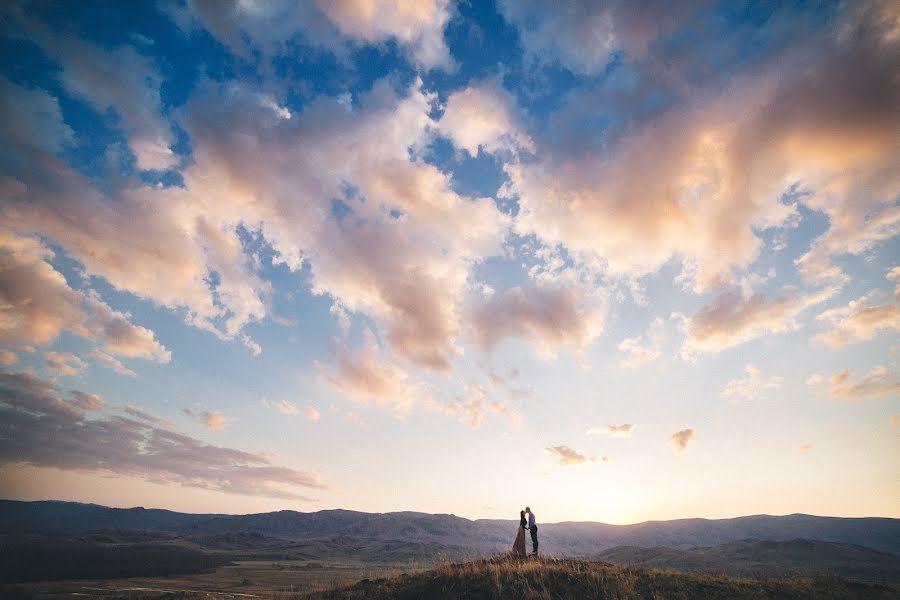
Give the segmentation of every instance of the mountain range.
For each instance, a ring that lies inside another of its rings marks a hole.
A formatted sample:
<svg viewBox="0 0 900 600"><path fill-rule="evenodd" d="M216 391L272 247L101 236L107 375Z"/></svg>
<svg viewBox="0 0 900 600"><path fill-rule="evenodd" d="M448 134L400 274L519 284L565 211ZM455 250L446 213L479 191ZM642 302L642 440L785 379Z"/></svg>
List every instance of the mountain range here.
<svg viewBox="0 0 900 600"><path fill-rule="evenodd" d="M517 526L514 520L467 519L453 515L410 512L369 513L338 509L306 513L287 510L247 515L191 514L139 507L125 509L61 501L27 502L0 500L0 533L75 533L109 529L163 531L192 536L245 532L291 540L337 536L436 544L465 549L475 553L501 551L511 545ZM745 539L785 541L801 538L858 545L893 554L900 554L900 519L882 518L845 518L795 514L783 516L758 515L724 519L684 519L617 525L594 522L539 523L541 547L551 554L571 556L592 556L616 546L662 547L681 549L718 545Z"/></svg>
<svg viewBox="0 0 900 600"><path fill-rule="evenodd" d="M509 550L518 524L513 520L467 519L454 515L411 512L369 513L345 510L326 510L308 513L289 511L242 515L192 514L138 507L126 509L59 501L27 502L0 500L0 581L34 581L65 578L98 578L194 572L237 560L322 561L349 559L374 565L431 564L442 559L455 560L499 555ZM616 525L594 522L540 523L541 550L548 556L595 559L610 563L754 576L831 574L871 582L900 583L900 518L839 518L797 514L784 516L759 515L727 519L685 519Z"/></svg>

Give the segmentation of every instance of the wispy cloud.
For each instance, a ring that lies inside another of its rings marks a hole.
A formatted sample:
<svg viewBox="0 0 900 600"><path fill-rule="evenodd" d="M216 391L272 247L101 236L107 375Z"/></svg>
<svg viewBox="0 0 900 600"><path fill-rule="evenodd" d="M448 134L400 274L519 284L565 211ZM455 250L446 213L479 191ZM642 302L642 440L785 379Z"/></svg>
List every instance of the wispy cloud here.
<svg viewBox="0 0 900 600"><path fill-rule="evenodd" d="M521 414L513 408L509 402L490 398L488 391L484 386L477 384L471 384L466 387L465 392L455 399L441 402L429 397L426 401L427 407L458 418L462 422L473 428L480 427L491 414L497 414L505 417L510 424L517 424L521 422Z"/></svg>
<svg viewBox="0 0 900 600"><path fill-rule="evenodd" d="M798 326L795 319L804 310L828 300L839 290L835 287L830 287L805 295L790 292L778 297L770 298L758 293L745 298L739 289L731 290L721 294L684 321L686 337L682 350L684 358L691 358L701 353L715 353L765 335L792 330Z"/></svg>
<svg viewBox="0 0 900 600"><path fill-rule="evenodd" d="M663 333L663 321L660 317L652 321L647 332L639 336L624 339L618 345L618 349L625 355L619 362L624 368L635 368L656 360L662 355Z"/></svg>
<svg viewBox="0 0 900 600"><path fill-rule="evenodd" d="M128 368L120 361L108 353L95 349L88 353L88 356L94 358L97 362L106 367L111 369L117 373L130 377L137 377L137 373L134 371Z"/></svg>
<svg viewBox="0 0 900 600"><path fill-rule="evenodd" d="M95 340L101 343L107 352L123 356L151 359L166 364L172 355L157 341L153 332L130 322L129 315L112 309L93 292L76 290L70 287L64 277L48 262L55 254L38 239L15 234L0 227L0 339L19 344L44 345L52 342L65 330L89 340ZM60 366L58 361L53 361L53 368Z"/></svg>
<svg viewBox="0 0 900 600"><path fill-rule="evenodd" d="M623 424L621 425L607 425L604 427L595 427L587 430L586 435L606 435L616 437L629 438L636 427L634 424Z"/></svg>
<svg viewBox="0 0 900 600"><path fill-rule="evenodd" d="M130 416L104 415L87 418L84 410L98 411L98 403L72 392L67 397L54 384L24 373L0 373L0 461L8 463L25 463L40 467L113 473L120 475L138 477L159 483L170 483L231 493L296 500L309 499L297 490L325 488L316 473L272 465L268 457L225 447L212 445L157 425L166 422L135 407L126 407L125 413Z"/></svg>
<svg viewBox="0 0 900 600"><path fill-rule="evenodd" d="M844 307L834 308L824 311L816 317L817 321L830 325L831 330L815 335L812 340L833 348L837 348L872 339L881 332L900 331L900 307L896 302L878 303L879 292L873 292L850 302Z"/></svg>
<svg viewBox="0 0 900 600"><path fill-rule="evenodd" d="M754 400L764 398L768 389L769 390L781 388L784 378L774 376L767 379L763 376L761 370L755 364L747 364L744 369L745 375L744 377L729 381L722 390L721 395L724 398L729 398L733 400Z"/></svg>
<svg viewBox="0 0 900 600"><path fill-rule="evenodd" d="M52 374L56 376L77 376L81 375L86 371L88 367L87 363L77 356L71 353L49 352L44 352L44 367Z"/></svg>
<svg viewBox="0 0 900 600"><path fill-rule="evenodd" d="M599 460L605 463L609 461L608 456L603 456L599 458L595 456L586 456L565 445L559 445L545 448L549 452L555 454L559 459L559 464L563 466L568 466L582 464L588 462L595 462Z"/></svg>
<svg viewBox="0 0 900 600"><path fill-rule="evenodd" d="M853 380L851 368L828 378L828 392L832 397L843 400L855 401L873 397L891 396L900 394L900 380L896 373L889 372L884 366L876 366L870 372L858 379Z"/></svg>

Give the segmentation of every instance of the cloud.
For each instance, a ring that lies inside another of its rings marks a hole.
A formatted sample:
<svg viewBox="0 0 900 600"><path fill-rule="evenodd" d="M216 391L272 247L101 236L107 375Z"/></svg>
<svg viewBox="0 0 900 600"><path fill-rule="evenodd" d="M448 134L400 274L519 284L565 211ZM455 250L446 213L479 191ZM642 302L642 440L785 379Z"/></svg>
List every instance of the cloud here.
<svg viewBox="0 0 900 600"><path fill-rule="evenodd" d="M193 411L190 409L182 409L184 414L196 420L213 432L219 432L224 430L237 421L236 417L226 415L219 411Z"/></svg>
<svg viewBox="0 0 900 600"><path fill-rule="evenodd" d="M144 422L158 427L162 427L169 430L175 430L175 425L170 421L151 414L138 406L127 404L121 408L122 412L134 418Z"/></svg>
<svg viewBox="0 0 900 600"><path fill-rule="evenodd" d="M48 152L57 153L73 143L74 133L70 127L64 123L58 100L43 90L26 88L14 84L0 76L0 137L7 143L12 145L33 144Z"/></svg>
<svg viewBox="0 0 900 600"><path fill-rule="evenodd" d="M440 67L451 70L454 64L443 38L443 30L450 18L450 0L424 0L416 2L406 2L402 0L318 0L319 7L343 35L364 43L378 44L393 38L402 46L408 48L415 62L422 68Z"/></svg>
<svg viewBox="0 0 900 600"><path fill-rule="evenodd" d="M660 318L656 318L651 323L647 332L643 335L624 339L618 345L618 349L626 355L619 361L622 366L628 368L635 368L658 359L662 355L663 333L664 321Z"/></svg>
<svg viewBox="0 0 900 600"><path fill-rule="evenodd" d="M273 116L250 91L239 86L204 88L187 106L187 126L196 145L197 166L187 171L187 185L198 195L220 199L216 210L241 215L245 222L262 223L262 232L277 254L277 260L296 270L308 260L313 293L331 296L341 315L364 314L375 320L393 352L414 364L445 372L458 349L454 343L459 327L457 306L468 289L468 276L473 265L500 251L509 221L489 199L466 198L453 192L449 176L410 155L429 139L431 97L423 92L418 80L401 96L381 80L349 112L333 98L322 97L311 102L303 112L287 120ZM334 199L341 199L345 216L336 218L331 207Z"/></svg>
<svg viewBox="0 0 900 600"><path fill-rule="evenodd" d="M585 456L565 445L560 445L556 446L544 448L559 457L559 464L563 466L582 464L586 462L595 462L598 458L594 456ZM608 457L605 456L600 459L604 462L608 462Z"/></svg>
<svg viewBox="0 0 900 600"><path fill-rule="evenodd" d="M29 18L22 18L21 22L25 29L49 56L63 67L58 78L69 94L84 101L101 114L113 109L137 161L137 168L145 170L164 170L175 166L179 159L170 148L175 140L171 127L162 113L160 90L162 79L150 59L141 55L130 46L121 46L111 49L105 49L75 37L51 31L45 26Z"/></svg>
<svg viewBox="0 0 900 600"><path fill-rule="evenodd" d="M317 422L320 420L321 416L320 412L316 408L309 406L303 407L303 413L307 420L311 422Z"/></svg>
<svg viewBox="0 0 900 600"><path fill-rule="evenodd" d="M42 345L52 343L63 330L101 343L106 351L122 356L149 359L167 363L172 355L157 341L153 332L130 322L127 314L113 310L92 291L80 291L71 289L63 276L48 263L53 254L49 248L36 239L17 235L0 227L0 341L8 343Z"/></svg>
<svg viewBox="0 0 900 600"><path fill-rule="evenodd" d="M300 410L297 406L293 404L283 400L273 404L274 408L283 414L288 415L295 415L299 414Z"/></svg>
<svg viewBox="0 0 900 600"><path fill-rule="evenodd" d="M876 291L849 302L846 307L834 308L824 311L816 317L817 321L829 324L832 328L826 332L815 335L812 340L833 348L838 348L851 344L872 339L881 332L900 331L900 307L894 302L883 304L877 303L880 294Z"/></svg>
<svg viewBox="0 0 900 600"><path fill-rule="evenodd" d="M532 140L521 128L521 117L512 97L494 80L474 84L452 93L448 98L444 113L437 125L437 130L451 139L455 147L464 150L473 157L478 156L480 150L489 153L495 153L501 150L512 152L523 150L533 152L535 148Z"/></svg>
<svg viewBox="0 0 900 600"><path fill-rule="evenodd" d="M77 356L71 353L49 352L44 352L44 367L51 373L56 376L78 376L84 373L88 367L87 363Z"/></svg>
<svg viewBox="0 0 900 600"><path fill-rule="evenodd" d="M807 453L811 451L816 447L814 446L816 445L807 443L808 444L803 444L798 447L797 451L800 453Z"/></svg>
<svg viewBox="0 0 900 600"><path fill-rule="evenodd" d="M131 377L137 377L137 373L127 367L114 357L100 350L95 349L88 352L88 356L92 357L96 361L103 366L111 369L119 374Z"/></svg>
<svg viewBox="0 0 900 600"><path fill-rule="evenodd" d="M509 402L489 398L487 390L480 384L469 384L466 388L464 393L454 400L442 402L436 401L432 398L426 399L426 406L430 408L458 418L462 422L472 428L478 428L485 422L489 415L494 414L504 416L510 424L517 424L521 422L521 414L513 408Z"/></svg>
<svg viewBox="0 0 900 600"><path fill-rule="evenodd" d="M667 443L673 447L677 453L681 453L686 450L688 446L694 439L694 429L690 428L680 430L674 433L667 439Z"/></svg>
<svg viewBox="0 0 900 600"><path fill-rule="evenodd" d="M830 260L839 254L859 254L900 231L900 208L893 206L900 181L895 159L894 110L900 99L900 87L891 75L900 68L900 38L890 33L891 19L880 17L873 5L861 3L846 11L836 25L785 49L777 63L763 61L758 69L732 77L726 87L714 76L715 84L666 94L673 101L663 109L644 110L595 136L598 140L585 144L555 144L552 137L537 140L536 159L505 165L509 179L506 194L518 198L520 210L514 226L519 235L533 234L547 244L564 244L574 258L612 275L629 278L655 272L670 260L679 260L693 289L704 292L735 281L735 272L749 268L762 251L761 231L796 226L799 216L796 203L782 200L783 193L793 186L808 192L800 201L810 209L825 214L831 225L797 266L812 280L835 273ZM553 117L553 132L579 129L586 120L615 120L615 104L600 96L571 107L564 102L561 114ZM547 39L573 39L554 35ZM581 98L575 92L567 101Z"/></svg>
<svg viewBox="0 0 900 600"><path fill-rule="evenodd" d="M88 416L80 405L63 394L51 383L24 373L0 373L0 461L9 464L24 464L75 471L103 472L143 478L149 481L239 494L295 500L310 500L299 491L325 488L316 473L272 465L271 460L263 455L207 444L189 436L157 427L152 421L111 415Z"/></svg>
<svg viewBox="0 0 900 600"><path fill-rule="evenodd" d="M890 416L889 420L891 425L894 426L900 425L900 414L895 414Z"/></svg>
<svg viewBox="0 0 900 600"><path fill-rule="evenodd" d="M6 366L10 366L18 362L18 356L15 352L9 351L2 351L0 354L0 365Z"/></svg>
<svg viewBox="0 0 900 600"><path fill-rule="evenodd" d="M895 289L895 298L900 301L900 266L898 266L893 268L887 273L886 277L888 280L897 282Z"/></svg>
<svg viewBox="0 0 900 600"><path fill-rule="evenodd" d="M505 19L517 27L522 44L531 60L542 62L556 62L578 74L593 75L602 71L613 54L621 49L627 52L630 58L642 58L651 42L663 33L675 29L678 23L695 11L696 2L644 2L639 6L626 2L598 2L591 0L578 0L561 3L542 0L501 0L497 5Z"/></svg>
<svg viewBox="0 0 900 600"><path fill-rule="evenodd" d="M776 389L781 387L784 377L773 377L766 379L763 377L760 369L756 365L748 363L744 368L745 376L740 378L729 381L722 390L721 395L724 398L730 398L734 400L757 400L765 397L766 390Z"/></svg>
<svg viewBox="0 0 900 600"><path fill-rule="evenodd" d="M37 234L56 243L92 277L102 278L115 288L184 314L187 322L225 339L240 339L255 352L259 346L245 336L244 327L267 316L271 285L257 275L258 262L243 245L248 236L274 251L274 262L296 271L308 264L312 293L327 295L346 317L362 314L373 319L394 354L417 365L446 372L459 349L455 342L460 328L458 305L468 291L471 268L501 251L510 220L490 199L464 197L452 191L451 176L420 160L417 152L431 139L434 123L430 116L434 100L417 80L399 93L386 81L376 82L370 91L359 94L350 110L335 98L324 96L307 101L302 112L291 114L254 87L231 82L200 81L182 111L181 125L190 136L194 162L183 170L183 187L153 187L131 179L103 192L33 140L24 140L15 148L16 162L0 156L0 164L10 175L0 185L10 211L4 212L4 222L19 232ZM333 203L340 200L346 208L344 217L334 213Z"/></svg>
<svg viewBox="0 0 900 600"><path fill-rule="evenodd" d="M614 437L630 438L632 433L637 425L631 424L623 424L621 425L608 425L604 427L595 427L587 430L586 435L608 435Z"/></svg>
<svg viewBox="0 0 900 600"><path fill-rule="evenodd" d="M794 319L804 310L827 300L837 292L837 288L831 287L804 295L791 291L777 297L770 298L758 293L745 298L737 288L720 294L683 322L686 335L681 355L688 358L700 353L715 353L746 342L766 334L778 333L791 330L797 327Z"/></svg>
<svg viewBox="0 0 900 600"><path fill-rule="evenodd" d="M313 2L295 2L279 1L260 3L249 3L238 0L211 3L200 0L189 0L185 5L169 7L168 12L184 30L199 24L237 55L249 58L255 51L274 56L288 53L294 48L289 42L297 40L332 51L341 56L346 55L345 38L356 44L380 45L393 40L409 53L416 64L423 68L452 68L454 64L443 39L443 30L450 17L451 11L448 0L424 0L417 2L405 2L401 0L324 0Z"/></svg>
<svg viewBox="0 0 900 600"><path fill-rule="evenodd" d="M828 381L829 385L828 392L834 398L850 401L856 401L872 397L897 396L900 392L900 382L894 373L889 373L884 366L876 366L868 374L857 380L852 379L852 370L848 369L830 377Z"/></svg>
<svg viewBox="0 0 900 600"><path fill-rule="evenodd" d="M69 392L68 401L74 406L82 410L99 411L103 409L106 405L106 402L99 395L76 390L74 390Z"/></svg>
<svg viewBox="0 0 900 600"><path fill-rule="evenodd" d="M379 406L388 406L401 415L408 411L416 401L418 393L417 387L408 381L407 373L399 366L383 361L379 356L378 348L373 336L368 334L362 347L355 355L342 348L337 349L335 373L329 374L322 365L317 365L324 378L338 390L355 400L365 402L372 401Z"/></svg>
<svg viewBox="0 0 900 600"><path fill-rule="evenodd" d="M506 339L515 338L531 342L541 357L554 358L559 349L566 348L576 352L583 351L603 330L604 307L588 297L577 286L549 285L536 285L525 287L513 287L482 301L474 307L471 317L471 325L476 342L483 350L492 350Z"/></svg>

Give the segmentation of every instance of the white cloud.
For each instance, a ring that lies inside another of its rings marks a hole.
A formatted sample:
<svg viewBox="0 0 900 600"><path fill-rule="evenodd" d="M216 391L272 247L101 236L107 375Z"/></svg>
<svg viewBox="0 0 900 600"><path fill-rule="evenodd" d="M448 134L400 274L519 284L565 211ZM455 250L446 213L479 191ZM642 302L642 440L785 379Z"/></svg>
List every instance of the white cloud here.
<svg viewBox="0 0 900 600"><path fill-rule="evenodd" d="M595 427L587 430L586 435L606 435L614 437L629 438L636 427L634 424L623 424L621 425L608 425L604 427Z"/></svg>
<svg viewBox="0 0 900 600"><path fill-rule="evenodd" d="M236 417L226 415L219 411L194 411L190 409L182 409L184 414L196 420L213 432L219 432L224 430L237 421Z"/></svg>
<svg viewBox="0 0 900 600"><path fill-rule="evenodd" d="M817 316L815 320L831 325L831 330L815 335L813 341L835 348L872 339L881 332L900 331L900 306L894 301L883 304L878 303L880 294L876 291L849 302L847 306L826 310Z"/></svg>
<svg viewBox="0 0 900 600"><path fill-rule="evenodd" d="M53 342L64 329L89 340L96 340L110 353L122 356L150 359L165 363L171 359L171 353L157 341L153 332L130 322L127 314L113 310L92 291L80 291L71 289L63 276L49 262L53 255L51 250L38 240L14 234L0 227L0 341L7 343L43 345Z"/></svg>
<svg viewBox="0 0 900 600"><path fill-rule="evenodd" d="M749 268L763 250L759 231L797 225L797 204L782 202L782 193L796 185L810 192L799 201L829 218L829 229L798 264L808 278L841 278L831 259L841 254L859 254L900 231L900 209L893 204L900 185L900 171L896 170L895 111L900 95L890 75L900 68L900 38L890 33L891 19L880 17L874 7L862 4L846 12L839 36L831 30L786 52L775 67L733 77L728 84L689 89L669 108L624 124L602 135L598 142L584 144L537 140L536 160L505 165L510 181L505 193L518 197L520 210L514 226L520 235L537 235L545 244L564 244L575 259L616 277L631 278L655 272L671 259L681 263L694 289L700 292L736 282L736 273ZM552 45L572 42L581 52L570 56L586 57L592 49L605 55L604 43L595 39L590 45L570 33L582 25L588 37L604 32L607 8L573 4L565 11L553 6L532 33ZM581 134L584 120L615 116L615 100L574 92L553 119L553 132L573 130ZM573 19L560 27L570 35L548 34L561 18ZM509 2L506 9L516 13L520 3ZM540 4L531 2L524 14Z"/></svg>
<svg viewBox="0 0 900 600"><path fill-rule="evenodd" d="M474 307L471 316L471 326L475 340L482 349L493 350L507 338L517 338L531 342L541 358L554 358L560 349L566 348L580 354L603 330L605 304L586 294L576 285L542 285L511 288L481 301Z"/></svg>
<svg viewBox="0 0 900 600"><path fill-rule="evenodd" d="M316 408L309 406L303 407L303 413L307 420L311 422L317 422L320 420L321 416L320 412Z"/></svg>
<svg viewBox="0 0 900 600"><path fill-rule="evenodd" d="M170 149L175 139L170 125L163 115L160 94L162 79L152 62L129 46L121 46L108 50L74 37L54 32L36 21L24 19L25 28L50 57L61 64L60 81L68 93L84 101L102 114L111 109L115 111L120 125L137 160L138 169L163 170L175 166L180 158Z"/></svg>
<svg viewBox="0 0 900 600"><path fill-rule="evenodd" d="M596 462L598 457L584 455L564 445L560 445L544 448L549 452L555 454L559 459L560 466L568 466L582 464L588 462ZM605 456L601 458L602 462L608 462L608 457Z"/></svg>
<svg viewBox="0 0 900 600"><path fill-rule="evenodd" d="M662 355L663 333L664 321L660 318L656 318L651 323L648 330L644 335L624 339L618 344L618 348L625 356L619 361L622 366L628 368L635 368L658 359Z"/></svg>
<svg viewBox="0 0 900 600"><path fill-rule="evenodd" d="M744 297L739 290L735 289L721 293L684 322L686 336L682 350L682 356L689 359L701 353L715 353L746 342L766 334L778 333L794 329L798 326L795 319L804 310L828 300L837 292L837 288L830 287L816 292L800 294L793 290L777 297L769 298L761 294Z"/></svg>
<svg viewBox="0 0 900 600"><path fill-rule="evenodd" d="M667 438L667 443L674 448L677 453L681 453L685 451L690 443L694 440L695 433L693 428L687 428L682 430L677 431Z"/></svg>
<svg viewBox="0 0 900 600"><path fill-rule="evenodd" d="M722 398L729 398L735 400L757 400L765 397L767 390L777 389L781 387L783 383L783 377L771 377L767 379L762 375L761 371L756 365L749 363L744 367L745 377L732 380L727 383L721 393Z"/></svg>
<svg viewBox="0 0 900 600"><path fill-rule="evenodd" d="M137 377L137 373L127 367L120 361L108 353L95 349L88 352L88 356L94 358L97 362L106 367L111 369L119 374L131 377Z"/></svg>
<svg viewBox="0 0 900 600"><path fill-rule="evenodd" d="M421 0L414 2L399 0L317 0L313 2L295 2L288 0L274 0L266 2L247 2L232 0L212 4L194 0L189 0L183 7L169 7L170 14L184 30L200 24L233 52L248 59L256 51L272 57L292 51L289 42L300 38L306 43L332 51L342 57L347 54L346 41L356 44L379 45L393 41L408 52L417 66L426 69L438 67L452 70L454 64L443 38L443 30L451 15L449 0Z"/></svg>
<svg viewBox="0 0 900 600"><path fill-rule="evenodd" d="M379 406L390 406L397 414L404 414L414 405L419 394L417 386L409 381L407 373L400 366L381 360L374 336L368 334L360 351L353 354L340 347L337 352L335 372L330 374L323 365L317 365L324 378L336 388L352 399L365 402L372 401Z"/></svg>
<svg viewBox="0 0 900 600"><path fill-rule="evenodd" d="M450 95L443 115L437 126L438 131L449 137L457 148L464 150L473 157L477 156L480 150L489 153L495 153L501 150L516 152L520 150L533 152L535 148L532 140L522 129L519 112L511 96L497 82L489 81L471 85Z"/></svg>
<svg viewBox="0 0 900 600"><path fill-rule="evenodd" d="M81 358L71 353L54 352L44 352L44 367L51 373L56 376L80 376L85 372L88 366Z"/></svg>
<svg viewBox="0 0 900 600"><path fill-rule="evenodd" d="M828 383L828 392L832 397L843 400L856 401L875 397L896 396L900 395L900 380L896 373L890 372L883 366L876 366L866 375L856 380L852 380L852 370L848 369L829 378Z"/></svg>

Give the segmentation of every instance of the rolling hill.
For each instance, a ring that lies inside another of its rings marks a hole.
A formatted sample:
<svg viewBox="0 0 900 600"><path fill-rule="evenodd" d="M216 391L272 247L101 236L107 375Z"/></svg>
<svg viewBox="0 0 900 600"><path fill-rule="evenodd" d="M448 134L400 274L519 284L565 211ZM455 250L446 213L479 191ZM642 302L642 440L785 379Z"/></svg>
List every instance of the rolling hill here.
<svg viewBox="0 0 900 600"><path fill-rule="evenodd" d="M0 501L0 580L7 582L64 578L129 576L201 571L236 560L325 561L348 559L373 566L415 564L426 566L440 562L496 556L509 550L516 525L514 521L465 519L457 516L404 512L376 514L344 510L330 510L308 513L289 511L245 515L189 514L142 508L119 509L78 503ZM861 581L899 583L900 520L877 518L846 519L805 515L759 516L719 520L689 519L622 525L568 522L540 524L541 548L547 556L600 559L612 563L751 576L834 574ZM76 558L114 556L107 569L87 568L82 576L77 569L62 568ZM41 569L24 569L22 559L28 556L40 558Z"/></svg>
<svg viewBox="0 0 900 600"><path fill-rule="evenodd" d="M306 596L311 600L410 600L423 598L436 599L499 600L541 600L551 598L555 600L645 600L664 598L668 600L754 600L774 599L785 600L885 600L896 598L896 591L883 586L875 586L832 578L822 579L801 578L756 580L735 578L730 576L672 572L640 567L621 567L601 562L581 560L488 559L464 563L445 565L423 573L373 580L364 580L352 586Z"/></svg>

